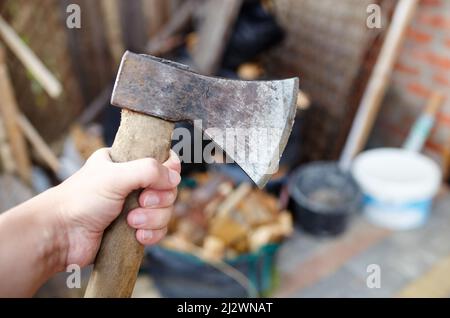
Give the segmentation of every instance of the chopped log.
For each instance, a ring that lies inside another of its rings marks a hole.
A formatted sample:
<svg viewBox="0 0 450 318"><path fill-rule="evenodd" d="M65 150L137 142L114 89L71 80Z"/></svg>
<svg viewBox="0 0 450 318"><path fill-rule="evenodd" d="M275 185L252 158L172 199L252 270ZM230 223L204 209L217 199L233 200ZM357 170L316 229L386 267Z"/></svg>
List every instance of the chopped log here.
<svg viewBox="0 0 450 318"><path fill-rule="evenodd" d="M222 240L216 237L212 236L207 236L204 241L203 246L203 248L201 254L204 259L215 262L220 261L224 258L226 246Z"/></svg>
<svg viewBox="0 0 450 318"><path fill-rule="evenodd" d="M252 186L249 184L244 182L235 190L229 194L218 208L217 211L217 216L220 217L226 217L250 192L252 190Z"/></svg>

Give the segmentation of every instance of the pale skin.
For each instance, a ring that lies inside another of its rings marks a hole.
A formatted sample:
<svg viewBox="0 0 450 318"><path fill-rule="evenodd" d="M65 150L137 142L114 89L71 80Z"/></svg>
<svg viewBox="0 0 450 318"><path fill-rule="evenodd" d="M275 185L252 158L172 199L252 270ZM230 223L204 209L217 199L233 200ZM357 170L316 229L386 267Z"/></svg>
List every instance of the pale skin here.
<svg viewBox="0 0 450 318"><path fill-rule="evenodd" d="M109 154L109 148L96 151L78 172L61 184L0 215L0 297L31 297L41 285L57 272L64 271L69 264L76 264L82 267L93 263L105 229L120 213L125 199L130 192L137 189L144 189L139 198L140 207L129 212L127 219L129 225L136 230L136 238L142 245L152 245L161 240L167 232L167 226L171 216L179 182L181 166L178 158L172 151L169 159L163 164L159 164L155 159L148 158L125 163L112 163Z"/></svg>

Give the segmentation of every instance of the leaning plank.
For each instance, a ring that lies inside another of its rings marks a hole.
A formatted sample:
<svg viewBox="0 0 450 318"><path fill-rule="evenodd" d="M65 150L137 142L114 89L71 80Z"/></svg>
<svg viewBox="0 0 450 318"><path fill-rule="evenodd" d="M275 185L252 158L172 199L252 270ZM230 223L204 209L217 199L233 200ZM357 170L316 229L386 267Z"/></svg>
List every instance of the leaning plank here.
<svg viewBox="0 0 450 318"><path fill-rule="evenodd" d="M17 169L12 155L11 148L7 139L7 137L2 117L0 115L0 161L4 172L10 174L14 173Z"/></svg>
<svg viewBox="0 0 450 318"><path fill-rule="evenodd" d="M231 0L227 1L217 0L209 0L207 3L207 7L205 20L202 25L199 32L199 40L193 55L194 64L199 72L205 75L213 75L218 69L228 40L241 6L243 0Z"/></svg>
<svg viewBox="0 0 450 318"><path fill-rule="evenodd" d="M30 144L34 147L39 156L43 159L50 169L56 174L58 174L60 166L59 161L57 157L43 139L26 117L20 113L17 117L17 121L25 136L29 140Z"/></svg>
<svg viewBox="0 0 450 318"><path fill-rule="evenodd" d="M4 50L0 45L0 114L2 115L6 133L8 138L12 153L15 160L19 176L27 183L31 182L31 165L24 137L20 128L17 123L18 111L17 101L16 100L6 64Z"/></svg>
<svg viewBox="0 0 450 318"><path fill-rule="evenodd" d="M106 29L105 29L107 37L110 50L116 64L119 65L120 61L125 49L123 42L123 37L121 27L120 12L119 7L118 0L101 0L101 9L105 18Z"/></svg>
<svg viewBox="0 0 450 318"><path fill-rule="evenodd" d="M60 96L62 92L62 86L58 80L55 77L44 65L37 57L31 49L27 46L24 43L20 38L0 15L0 34L7 45L14 53L52 98L56 98Z"/></svg>
<svg viewBox="0 0 450 318"><path fill-rule="evenodd" d="M345 170L349 169L352 159L362 150L366 143L369 133L370 133L382 102L393 68L395 62L402 44L406 30L412 18L419 0L400 0L397 5L392 20L380 53L359 106L358 110L339 162L341 168Z"/></svg>

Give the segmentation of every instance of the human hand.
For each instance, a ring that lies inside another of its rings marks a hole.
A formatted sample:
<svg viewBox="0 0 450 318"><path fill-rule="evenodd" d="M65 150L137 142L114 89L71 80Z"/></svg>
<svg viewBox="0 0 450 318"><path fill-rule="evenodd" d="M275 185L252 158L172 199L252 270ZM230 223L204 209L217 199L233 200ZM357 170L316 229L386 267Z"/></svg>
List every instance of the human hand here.
<svg viewBox="0 0 450 318"><path fill-rule="evenodd" d="M156 243L163 238L167 231L167 226L171 216L174 202L177 194L177 186L181 179L180 175L181 165L177 155L172 151L169 159L163 164L159 164L156 160L149 158L123 163L112 163L108 148L97 150L79 171L60 185L55 188L60 204L58 208L60 228L65 233L66 247L65 266L72 264L83 266L92 263L99 248L103 232L120 213L126 197L133 191L139 189L144 189L139 197L139 207L129 212L127 219L129 225L136 229L136 238L142 245L150 245Z"/></svg>

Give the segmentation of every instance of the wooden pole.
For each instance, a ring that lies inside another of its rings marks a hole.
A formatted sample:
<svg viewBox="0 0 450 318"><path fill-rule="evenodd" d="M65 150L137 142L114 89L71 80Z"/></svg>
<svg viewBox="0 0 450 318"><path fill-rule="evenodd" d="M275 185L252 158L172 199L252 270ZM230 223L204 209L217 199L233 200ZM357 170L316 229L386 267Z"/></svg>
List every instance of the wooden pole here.
<svg viewBox="0 0 450 318"><path fill-rule="evenodd" d="M0 34L4 41L17 57L51 97L56 98L60 96L62 92L62 86L52 73L48 70L29 47L25 45L21 39L0 15Z"/></svg>
<svg viewBox="0 0 450 318"><path fill-rule="evenodd" d="M51 170L56 174L58 174L60 166L59 161L57 157L43 139L33 126L23 114L19 113L17 117L17 121L25 136L29 140L30 144L34 147L37 153L44 161Z"/></svg>
<svg viewBox="0 0 450 318"><path fill-rule="evenodd" d="M214 75L220 66L220 62L230 36L231 31L234 25L240 10L243 0L231 0L227 1L217 0L211 0L207 2L207 9L205 12L205 17L202 25L198 33L199 39L192 56L196 70L205 75Z"/></svg>
<svg viewBox="0 0 450 318"><path fill-rule="evenodd" d="M17 123L18 112L18 108L12 85L10 79L6 63L5 52L2 46L0 46L0 113L3 117L3 121L6 133L16 165L18 174L24 182L31 184L31 165L24 137L20 128Z"/></svg>
<svg viewBox="0 0 450 318"><path fill-rule="evenodd" d="M369 134L372 128L385 93L392 73L393 67L399 52L406 29L412 18L419 0L399 0L396 7L392 20L383 45L368 84L361 101L349 135L340 159L339 166L344 170L348 170L354 157L362 150L366 143Z"/></svg>
<svg viewBox="0 0 450 318"><path fill-rule="evenodd" d="M119 65L125 49L123 42L123 38L121 26L120 12L119 7L118 0L101 0L101 7L103 14L105 18L106 32L109 47L115 63Z"/></svg>
<svg viewBox="0 0 450 318"><path fill-rule="evenodd" d="M2 117L0 115L0 158L2 165L4 173L5 172L8 174L12 174L17 171L17 169L12 155L11 148L8 142L6 133Z"/></svg>

